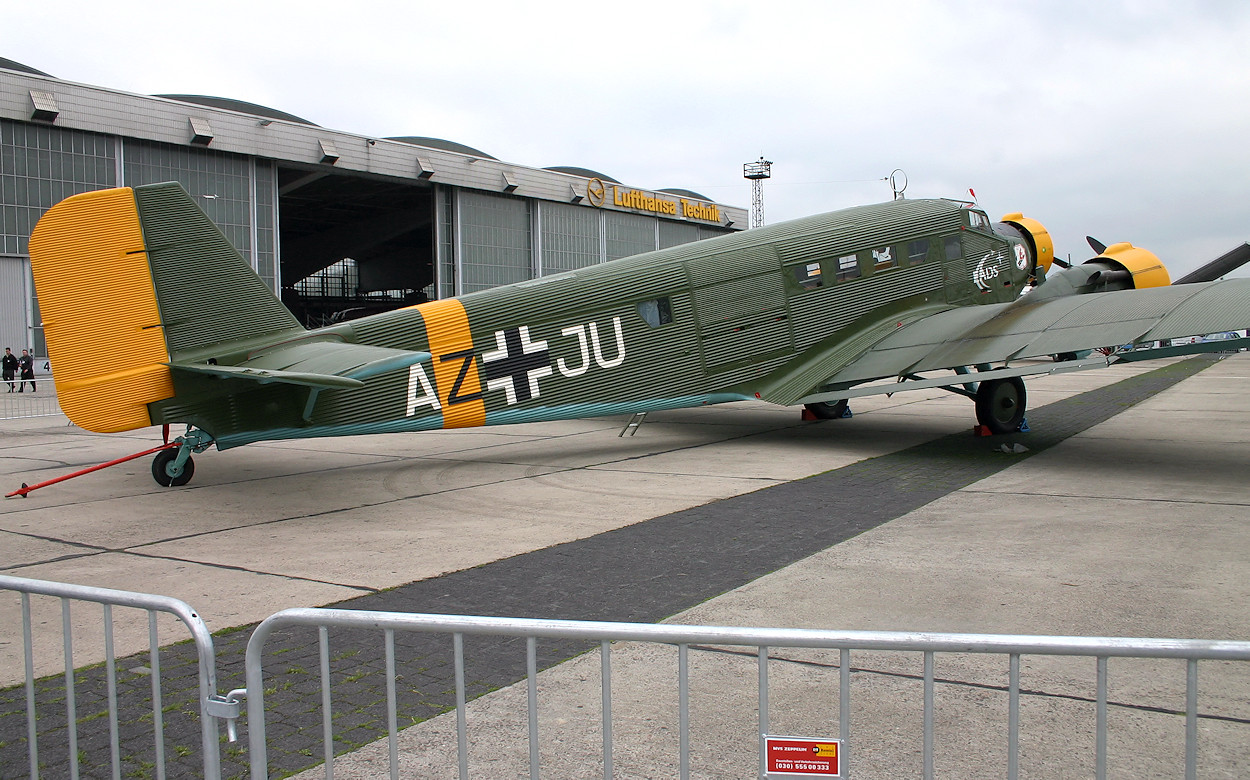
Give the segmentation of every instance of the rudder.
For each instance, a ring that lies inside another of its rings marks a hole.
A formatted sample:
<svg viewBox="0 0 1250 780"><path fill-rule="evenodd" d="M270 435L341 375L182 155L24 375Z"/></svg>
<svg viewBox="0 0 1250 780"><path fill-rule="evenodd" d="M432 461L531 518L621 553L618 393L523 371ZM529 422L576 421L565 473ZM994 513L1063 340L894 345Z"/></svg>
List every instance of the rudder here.
<svg viewBox="0 0 1250 780"><path fill-rule="evenodd" d="M57 204L41 218L30 238L31 263L59 401L67 416L80 427L97 432L125 431L152 425L147 405L175 395L169 362L194 358L197 350L284 331L303 332L302 327L178 184L160 184L133 188L115 188L76 195Z"/></svg>
<svg viewBox="0 0 1250 780"><path fill-rule="evenodd" d="M66 199L44 214L30 238L31 263L60 405L68 417L80 427L97 432L124 431L151 425L146 404L173 396L173 388L158 307L132 190L124 188L85 193Z"/></svg>

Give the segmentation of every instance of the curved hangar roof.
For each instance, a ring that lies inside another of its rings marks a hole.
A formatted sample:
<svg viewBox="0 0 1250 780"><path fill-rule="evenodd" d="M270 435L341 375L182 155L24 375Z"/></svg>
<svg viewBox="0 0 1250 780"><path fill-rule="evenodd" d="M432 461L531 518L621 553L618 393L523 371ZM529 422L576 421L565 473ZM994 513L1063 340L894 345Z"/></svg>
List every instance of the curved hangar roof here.
<svg viewBox="0 0 1250 780"><path fill-rule="evenodd" d="M269 118L318 127L315 123L292 114L257 104L234 99L211 96L180 94L157 94L156 97L191 103Z"/></svg>
<svg viewBox="0 0 1250 780"><path fill-rule="evenodd" d="M494 160L499 160L494 156L472 147L452 141L424 136L392 136L385 140L389 140L432 148Z"/></svg>
<svg viewBox="0 0 1250 780"><path fill-rule="evenodd" d="M0 57L0 68L22 72L34 75L42 76L52 78L56 78L51 75L17 62L6 58Z"/></svg>
<svg viewBox="0 0 1250 780"><path fill-rule="evenodd" d="M185 94L158 94L153 97L173 100L259 116L265 118L286 121L312 127L321 127L304 118L266 106L236 99L213 96ZM390 136L386 140L407 143L492 160L498 158L473 147L453 141L425 136ZM548 166L544 170L591 179L595 178L616 184L623 184L618 179L603 173L579 166ZM16 61L0 57L0 68L51 78L56 77ZM711 202L707 196L685 188L665 188L657 191L673 195L688 197Z"/></svg>

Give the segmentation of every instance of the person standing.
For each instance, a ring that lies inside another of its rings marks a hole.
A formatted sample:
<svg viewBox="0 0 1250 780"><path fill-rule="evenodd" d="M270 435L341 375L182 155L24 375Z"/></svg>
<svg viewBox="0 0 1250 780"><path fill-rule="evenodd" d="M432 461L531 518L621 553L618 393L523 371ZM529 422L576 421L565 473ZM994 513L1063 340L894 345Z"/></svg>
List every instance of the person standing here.
<svg viewBox="0 0 1250 780"><path fill-rule="evenodd" d="M3 358L0 361L0 371L2 371L3 381L8 382L8 393L14 392L14 382L19 366L18 358L12 354L11 348L6 347Z"/></svg>
<svg viewBox="0 0 1250 780"><path fill-rule="evenodd" d="M33 368L33 360L28 350L22 349L22 356L18 359L19 371L20 369L19 393L24 392L25 382L30 381L32 388L32 392L36 392L37 388Z"/></svg>

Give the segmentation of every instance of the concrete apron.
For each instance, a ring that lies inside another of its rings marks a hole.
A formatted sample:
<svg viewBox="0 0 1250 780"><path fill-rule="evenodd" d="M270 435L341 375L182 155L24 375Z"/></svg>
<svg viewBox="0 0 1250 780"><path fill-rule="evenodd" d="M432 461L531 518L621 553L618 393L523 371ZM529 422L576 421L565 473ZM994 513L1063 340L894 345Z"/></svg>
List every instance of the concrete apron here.
<svg viewBox="0 0 1250 780"><path fill-rule="evenodd" d="M559 544L832 469L972 428L971 403L937 389L857 399L854 418L826 424L801 423L797 409L745 403L653 414L636 437L617 438L625 418L606 418L483 429L267 443L200 455L194 481L184 489L161 489L151 480L147 457L38 491L29 498L0 501L0 545L6 574L172 596L194 606L212 631L254 623L283 608L333 603ZM5 421L0 476L16 487L23 481L31 484L160 443L158 429L99 436L65 424L64 418ZM1030 387L1037 406L1156 368L1157 364L1122 366L1039 380ZM37 677L62 671L59 603L51 598L32 600ZM103 661L99 608L76 607L72 613L75 666ZM131 610L114 610L116 655L147 650L147 617ZM0 641L0 686L24 679L21 643ZM19 601L0 598L0 626L21 626ZM163 643L188 636L172 619L160 619Z"/></svg>
<svg viewBox="0 0 1250 780"><path fill-rule="evenodd" d="M1243 473L1250 458L1250 401L1244 393L1250 361L1244 354L1224 361L1141 404L1005 471L672 618L670 622L712 625L1241 639L1250 639L1250 498ZM853 653L851 740L844 753L856 778L915 776L921 772L922 657L865 651ZM1020 769L1023 776L1091 776L1095 751L1094 660L1025 656L1022 662ZM1183 766L1185 669L1182 661L1110 661L1109 756L1110 776L1180 776ZM622 642L611 650L615 777L676 777L678 752L677 649ZM937 687L936 766L941 777L1003 777L1007 761L1007 658L945 654L936 660ZM690 649L692 777L749 777L757 772L756 660L751 650ZM600 659L597 650L539 674L540 747L544 777L601 777ZM769 666L771 733L825 738L838 736L837 653L775 649ZM1199 770L1202 777L1250 776L1250 667L1210 662L1200 665ZM473 776L525 776L528 771L525 682L472 701L467 708ZM458 777L454 712L403 730L400 736L400 776ZM336 778L384 777L388 745L383 741L335 760ZM300 777L321 776L321 767Z"/></svg>

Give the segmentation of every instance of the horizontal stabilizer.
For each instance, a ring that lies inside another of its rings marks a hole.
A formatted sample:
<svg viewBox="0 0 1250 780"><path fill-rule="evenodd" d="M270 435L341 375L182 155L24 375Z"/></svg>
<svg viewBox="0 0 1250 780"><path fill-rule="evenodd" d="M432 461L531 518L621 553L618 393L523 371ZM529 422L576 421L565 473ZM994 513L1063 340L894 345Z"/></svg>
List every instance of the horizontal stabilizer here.
<svg viewBox="0 0 1250 780"><path fill-rule="evenodd" d="M169 368L225 378L233 378L251 380L263 384L274 382L328 389L352 389L363 386L363 381L341 376L235 366L223 366L207 364L170 363Z"/></svg>
<svg viewBox="0 0 1250 780"><path fill-rule="evenodd" d="M173 362L168 365L173 369L226 378L250 380L264 384L274 382L326 389L352 389L364 386L363 379L390 371L404 369L416 363L428 362L432 358L431 353L352 344L334 340L304 340L272 347L237 365L220 365L209 363Z"/></svg>

